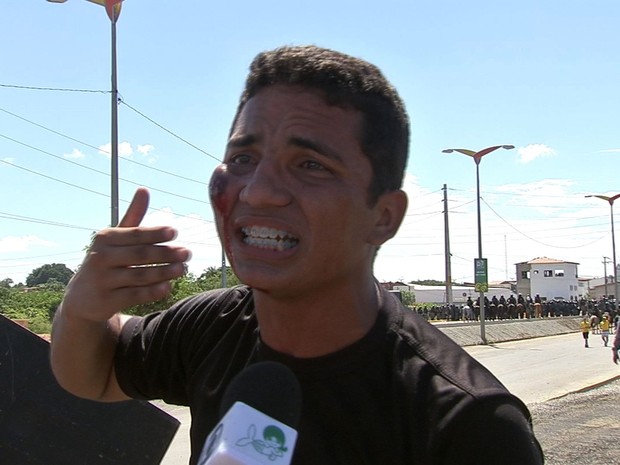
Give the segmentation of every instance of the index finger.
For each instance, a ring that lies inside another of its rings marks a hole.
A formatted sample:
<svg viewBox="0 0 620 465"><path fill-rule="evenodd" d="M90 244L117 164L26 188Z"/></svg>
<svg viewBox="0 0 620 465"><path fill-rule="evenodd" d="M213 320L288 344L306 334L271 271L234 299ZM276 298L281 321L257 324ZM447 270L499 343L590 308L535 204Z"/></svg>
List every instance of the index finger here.
<svg viewBox="0 0 620 465"><path fill-rule="evenodd" d="M119 222L118 227L134 227L139 226L145 215L148 208L149 200L149 193L147 189L143 187L137 189L127 210L121 221Z"/></svg>

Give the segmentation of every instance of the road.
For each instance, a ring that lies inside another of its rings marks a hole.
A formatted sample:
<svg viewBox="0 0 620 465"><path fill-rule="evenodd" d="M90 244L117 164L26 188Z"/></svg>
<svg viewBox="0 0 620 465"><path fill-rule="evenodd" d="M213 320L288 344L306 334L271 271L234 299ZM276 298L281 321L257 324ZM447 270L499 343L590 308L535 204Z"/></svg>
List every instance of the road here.
<svg viewBox="0 0 620 465"><path fill-rule="evenodd" d="M599 399L594 391L581 395L577 393L563 399L567 394L587 390L620 378L620 367L612 364L610 347L604 347L598 335L590 334L590 348L584 348L580 332L570 334L487 345L464 347L467 351L497 376L508 389L522 399L532 409L535 431L548 457L547 465L597 464L620 464L620 457L615 461L593 462L563 461L565 457L556 449L559 443L556 439L563 435L563 431L570 428L574 438L582 437L582 442L592 435L591 429L601 414L592 414L589 423L584 421L590 417L588 407L588 396ZM189 432L190 416L187 408L155 403L181 421L181 426L161 465L187 465L189 458ZM574 444L564 443L565 451L573 453L579 442ZM574 422L576 415L570 415L572 408L581 411L578 422ZM560 418L556 407L561 405L560 411L569 419ZM616 421L620 416L620 412L613 410ZM539 418L542 426L536 425ZM579 399L578 403L569 399ZM552 418L551 412L557 412ZM612 433L618 433L617 427ZM554 417L555 423L549 422ZM617 447L619 437L615 442Z"/></svg>

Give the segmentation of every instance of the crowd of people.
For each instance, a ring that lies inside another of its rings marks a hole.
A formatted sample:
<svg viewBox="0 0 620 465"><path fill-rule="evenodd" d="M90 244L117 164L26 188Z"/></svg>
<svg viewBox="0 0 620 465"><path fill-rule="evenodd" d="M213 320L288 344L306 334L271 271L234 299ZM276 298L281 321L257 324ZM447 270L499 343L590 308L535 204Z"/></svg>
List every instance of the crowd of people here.
<svg viewBox="0 0 620 465"><path fill-rule="evenodd" d="M537 294L533 298L528 295L524 297L520 293L517 297L510 295L507 299L502 295L489 298L485 295L485 320L498 320L580 316L587 317L593 331L598 332L600 323L606 314L610 325L610 332L614 330L620 317L614 309L614 301L603 297L599 299L589 299L583 298L577 301L568 301L561 299L548 299ZM411 308L427 320L470 321L480 321L480 299L468 297L466 302L462 304L422 305L415 305Z"/></svg>

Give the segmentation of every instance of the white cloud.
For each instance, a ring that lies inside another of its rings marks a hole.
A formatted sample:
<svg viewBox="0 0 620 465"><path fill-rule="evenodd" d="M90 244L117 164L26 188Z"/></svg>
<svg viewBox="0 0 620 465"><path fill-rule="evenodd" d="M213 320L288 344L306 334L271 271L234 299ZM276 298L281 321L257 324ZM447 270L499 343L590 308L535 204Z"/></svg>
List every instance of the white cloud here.
<svg viewBox="0 0 620 465"><path fill-rule="evenodd" d="M136 151L142 155L146 160L149 164L153 164L157 159L158 158L150 153L154 151L154 146L150 144L145 144L143 145L138 145L136 149Z"/></svg>
<svg viewBox="0 0 620 465"><path fill-rule="evenodd" d="M67 159L80 159L85 158L85 154L78 149L72 149L74 150L70 153L63 154L63 157Z"/></svg>
<svg viewBox="0 0 620 465"><path fill-rule="evenodd" d="M538 158L546 156L551 156L556 154L555 150L543 144L530 144L526 146L518 148L518 152L520 156L519 162L524 163L528 163Z"/></svg>
<svg viewBox="0 0 620 465"><path fill-rule="evenodd" d="M24 252L29 250L33 246L43 246L50 247L55 245L54 243L40 238L33 235L29 235L27 236L8 236L0 238L0 253Z"/></svg>
<svg viewBox="0 0 620 465"><path fill-rule="evenodd" d="M142 145L138 145L136 149L137 151L138 152L145 156L146 156L151 152L154 150L154 146L150 144L144 144Z"/></svg>
<svg viewBox="0 0 620 465"><path fill-rule="evenodd" d="M129 158L133 153L133 148L129 142L122 142L118 144L118 153L119 157ZM109 158L111 155L111 143L107 143L99 147L99 152Z"/></svg>

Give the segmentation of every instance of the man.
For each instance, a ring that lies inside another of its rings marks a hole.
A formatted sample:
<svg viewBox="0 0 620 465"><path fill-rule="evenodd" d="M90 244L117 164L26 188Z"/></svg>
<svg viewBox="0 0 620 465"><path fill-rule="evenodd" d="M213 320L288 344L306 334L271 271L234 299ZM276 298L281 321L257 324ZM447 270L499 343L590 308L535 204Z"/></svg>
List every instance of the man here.
<svg viewBox="0 0 620 465"><path fill-rule="evenodd" d="M220 399L231 378L251 363L269 359L289 366L301 383L303 400L294 464L542 464L542 453L530 427L528 409L463 350L378 286L372 271L377 249L397 232L408 204L401 187L408 151L409 122L400 97L375 66L335 51L312 47L286 47L259 54L253 62L233 123L223 163L214 171L209 188L218 231L234 271L245 286L198 295L184 301L165 312L132 319L118 315L123 308L166 296L170 279L180 276L190 251L165 245L175 234L167 227L145 228L139 226L147 208L148 192L139 189L119 227L99 232L84 263L70 284L54 322L52 364L60 384L77 395L105 401L162 398L168 402L191 406L192 464L196 461L208 432L217 424Z"/></svg>
<svg viewBox="0 0 620 465"><path fill-rule="evenodd" d="M591 329L590 321L587 316L582 319L582 320L580 324L582 335L584 342L584 347L587 348L589 347L589 337L590 327Z"/></svg>

